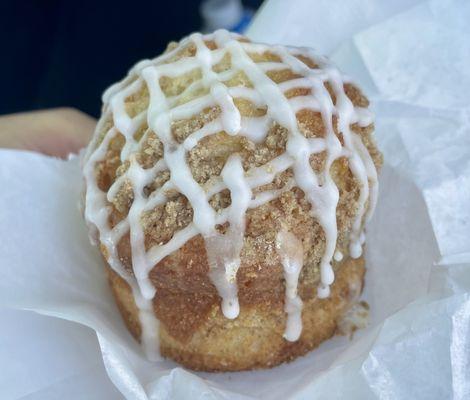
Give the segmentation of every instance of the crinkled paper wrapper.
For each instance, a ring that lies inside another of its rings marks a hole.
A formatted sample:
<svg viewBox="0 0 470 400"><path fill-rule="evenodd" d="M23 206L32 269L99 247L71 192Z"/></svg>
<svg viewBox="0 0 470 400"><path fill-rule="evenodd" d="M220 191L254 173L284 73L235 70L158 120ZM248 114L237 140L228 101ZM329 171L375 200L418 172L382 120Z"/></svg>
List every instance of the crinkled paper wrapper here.
<svg viewBox="0 0 470 400"><path fill-rule="evenodd" d="M78 207L82 180L77 159L63 161L28 152L0 151L0 305L12 309L30 310L61 319L2 311L0 397L38 399L120 398L119 392L128 399L470 399L470 151L470 2L462 1L409 2L343 1L297 1L271 0L261 10L248 33L254 40L311 46L328 55L363 87L373 102L377 138L386 160L380 178L380 196L376 213L367 230L367 274L364 298L371 306L369 326L350 338L337 336L303 358L270 370L238 373L211 374L190 372L167 360L149 364L125 328L109 291L98 251L89 244L86 228Z"/></svg>

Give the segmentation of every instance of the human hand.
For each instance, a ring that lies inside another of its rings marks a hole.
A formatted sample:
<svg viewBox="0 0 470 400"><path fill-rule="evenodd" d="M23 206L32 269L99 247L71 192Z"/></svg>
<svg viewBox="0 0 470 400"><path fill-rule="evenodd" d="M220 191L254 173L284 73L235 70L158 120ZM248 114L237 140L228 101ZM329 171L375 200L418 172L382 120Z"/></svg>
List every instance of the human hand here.
<svg viewBox="0 0 470 400"><path fill-rule="evenodd" d="M94 130L96 124L96 120L84 113L72 108L57 108L30 112L19 113L0 116L0 148L20 149L27 150L36 151L47 155L65 158L68 154L77 152L87 144Z"/></svg>

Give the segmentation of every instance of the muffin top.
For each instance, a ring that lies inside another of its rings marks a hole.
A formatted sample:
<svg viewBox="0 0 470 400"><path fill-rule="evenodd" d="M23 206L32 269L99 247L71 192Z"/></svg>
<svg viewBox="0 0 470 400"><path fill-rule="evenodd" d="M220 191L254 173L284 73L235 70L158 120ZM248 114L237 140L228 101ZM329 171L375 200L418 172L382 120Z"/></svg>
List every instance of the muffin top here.
<svg viewBox="0 0 470 400"><path fill-rule="evenodd" d="M164 54L152 60L144 60L135 65L124 80L110 87L103 95L103 112L84 159L84 173L86 188L85 218L100 243L102 253L110 265L122 275L134 281L143 298L152 299L160 286L211 293L215 290L222 298L222 309L227 318L235 318L239 311L238 297L243 295L247 302L258 292L300 279L318 286L317 296L326 297L334 280L334 266L345 255L358 258L362 251L364 221L372 214L377 198L377 169L382 161L373 139L373 118L368 109L368 101L357 87L325 58L308 49L252 43L247 38L221 30L209 35L193 34L178 43L170 43ZM294 307L297 288L291 295Z"/></svg>

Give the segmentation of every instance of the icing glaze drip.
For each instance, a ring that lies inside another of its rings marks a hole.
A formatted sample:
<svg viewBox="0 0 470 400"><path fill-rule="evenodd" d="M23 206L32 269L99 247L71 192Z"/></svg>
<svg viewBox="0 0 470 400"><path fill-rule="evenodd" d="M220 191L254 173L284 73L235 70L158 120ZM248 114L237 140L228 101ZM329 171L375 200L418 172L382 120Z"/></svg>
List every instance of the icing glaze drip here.
<svg viewBox="0 0 470 400"><path fill-rule="evenodd" d="M245 214L250 202L252 195L251 189L244 178L244 172L241 159L238 155L232 155L227 161L222 172L223 181L230 191L232 202L228 210L227 220L229 223L228 231L224 234L216 233L206 238L206 247L209 263L211 270L209 274L222 299L222 311L226 317L232 319L237 317L239 313L239 307L237 293L236 275L240 264L240 253L243 247L245 227Z"/></svg>
<svg viewBox="0 0 470 400"><path fill-rule="evenodd" d="M146 356L151 360L158 360L158 322L154 314L152 302L143 296L136 281L124 267L121 262L117 252L117 244L122 236L129 231L129 221L121 222L112 229L109 227L108 220L110 210L105 193L98 188L95 179L95 173L94 168L97 161L104 158L109 141L115 135L108 135L90 156L83 169L85 179L87 183L87 190L85 202L85 218L88 224L96 228L99 235L99 239L106 250L106 259L111 268L129 284L139 311L139 316L142 326L142 331L141 342ZM100 129L100 122L96 128Z"/></svg>
<svg viewBox="0 0 470 400"><path fill-rule="evenodd" d="M350 125L368 126L373 120L373 115L365 108L355 107L345 93L344 83L349 81L324 58L307 49L240 42L238 35L221 30L209 35L193 34L180 42L176 48L153 60L144 60L135 65L124 80L112 86L103 94L104 112L85 156L84 173L86 185L85 216L90 229L97 233L109 265L130 285L139 309L143 343L149 356L156 356L158 326L153 311L155 289L148 275L156 264L197 235L204 238L211 279L222 299L221 309L227 318L236 318L239 313L236 278L244 242L246 212L274 199L287 190L298 187L303 191L311 206L311 213L324 231L325 249L320 266L319 297L328 297L334 278L331 260L339 261L344 257L337 247L336 210L339 198L339 191L330 174L331 165L340 157L348 157L350 169L360 186L358 206L350 236L349 254L353 257L360 257L364 243L363 224L372 214L377 198L377 173L369 152L358 135L351 131ZM241 157L235 153L228 158L220 176L211 179L211 185L201 186L194 178L186 160L188 152L204 138L222 131L231 136L243 136L255 143L263 142L274 122L288 130L286 151L263 166L244 170ZM193 220L188 226L176 232L168 242L146 248L142 220L142 214L165 204L168 190L176 190L187 198L193 210ZM296 341L301 333L301 300L297 293L297 283L302 266L303 254L302 243L289 232L282 231L277 235L276 247L283 266L286 285L285 310L287 314L285 340ZM114 182L107 192L101 191L96 181L95 170L97 163L105 159L110 142L118 133L123 135L125 142L120 153L121 162L129 162L128 168ZM218 117L193 132L180 143L172 136L173 121L194 117L206 109L215 107L221 111ZM133 199L127 217L112 228L109 224L112 201L126 181L132 187ZM300 130L295 113L305 109L320 113L325 129L324 138L306 138ZM155 134L163 145L163 157L152 167L145 170L136 157L149 133ZM177 95L166 96L161 84L161 78L176 78L196 70L200 71L200 78L192 82ZM148 109L132 118L126 111L126 99L145 88L149 89ZM130 238L133 276L123 267L117 251L117 244L127 233ZM260 107L267 107L266 115L258 117L242 117L234 99L245 99ZM273 182L276 176L290 167L295 175L283 188L253 193L255 189ZM230 192L231 206L216 213L208 201L212 196L226 189ZM300 76L278 84L269 78L266 72L287 69ZM148 196L144 189L153 183L158 173L169 170L169 180ZM230 87L223 83L241 72L250 80L251 87L238 86ZM310 165L310 157L321 152L326 154L325 166L321 172L315 172ZM268 51L279 58L279 62L254 62L249 53L263 53ZM213 68L227 55L231 56L229 69L219 73ZM194 55L171 61L182 49L190 45L195 47ZM298 88L309 89L311 94L288 98L285 92ZM146 121L148 129L140 140L135 139L135 134ZM309 68L298 56L309 57L319 68ZM102 135L105 123L111 118L115 125ZM343 141L338 138L333 127L334 117ZM204 94L186 101L186 97L199 91ZM336 102L325 87L326 81L330 84ZM209 49L206 41L213 41L217 48ZM224 225L225 232L221 234L218 225Z"/></svg>
<svg viewBox="0 0 470 400"><path fill-rule="evenodd" d="M343 255L338 249L334 254L334 260L338 262L342 261L343 257Z"/></svg>
<svg viewBox="0 0 470 400"><path fill-rule="evenodd" d="M291 233L286 231L280 231L277 236L276 241L276 249L280 257L284 270L285 285L286 289L285 296L285 305L284 309L287 314L287 319L284 338L289 341L295 341L299 339L302 331L302 321L301 317L302 305L302 301L297 292L299 276L303 265L303 249L302 242Z"/></svg>

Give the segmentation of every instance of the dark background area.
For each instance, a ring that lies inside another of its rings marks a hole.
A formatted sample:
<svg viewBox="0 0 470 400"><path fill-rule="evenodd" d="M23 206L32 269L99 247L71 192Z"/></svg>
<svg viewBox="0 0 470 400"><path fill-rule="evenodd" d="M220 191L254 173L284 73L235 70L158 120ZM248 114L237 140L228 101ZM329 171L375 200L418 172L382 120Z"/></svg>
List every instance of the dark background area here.
<svg viewBox="0 0 470 400"><path fill-rule="evenodd" d="M199 11L200 1L188 0L148 1L68 0L0 0L0 46L1 50L0 63L0 114L63 106L75 107L94 116L100 115L101 95L105 88L123 77L131 66L141 59L155 57L164 50L168 42L180 39L191 32L200 30L202 23ZM242 1L248 8L257 9L262 0Z"/></svg>

